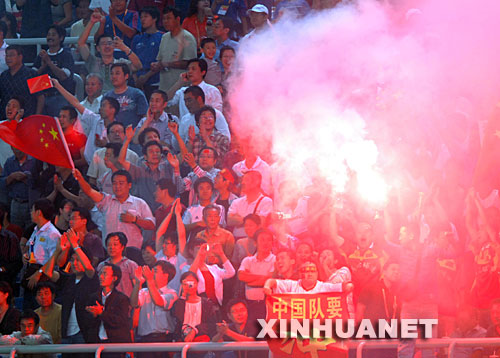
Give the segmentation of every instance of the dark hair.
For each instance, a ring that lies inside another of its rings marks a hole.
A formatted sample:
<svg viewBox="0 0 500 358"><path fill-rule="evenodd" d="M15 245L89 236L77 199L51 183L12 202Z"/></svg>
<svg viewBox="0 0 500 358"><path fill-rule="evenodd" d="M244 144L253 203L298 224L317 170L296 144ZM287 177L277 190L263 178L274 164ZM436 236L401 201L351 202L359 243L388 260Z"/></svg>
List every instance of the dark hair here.
<svg viewBox="0 0 500 358"><path fill-rule="evenodd" d="M217 44L216 43L216 41L214 39L210 38L205 38L201 40L200 47L203 48L206 44L211 43Z"/></svg>
<svg viewBox="0 0 500 358"><path fill-rule="evenodd" d="M52 282L48 281L46 281L38 283L35 289L35 294L39 294L38 293L41 289L46 288L50 289L51 293L55 295L56 293L56 287Z"/></svg>
<svg viewBox="0 0 500 358"><path fill-rule="evenodd" d="M4 33L3 34L4 39L5 38L8 32L8 28L7 24L3 21L0 21L0 32Z"/></svg>
<svg viewBox="0 0 500 358"><path fill-rule="evenodd" d="M194 189L197 194L199 186L203 183L209 183L212 189L213 190L214 190L214 186L213 182L210 178L206 177L200 177L202 178L198 178L194 183Z"/></svg>
<svg viewBox="0 0 500 358"><path fill-rule="evenodd" d="M62 111L67 111L69 112L69 116L72 120L77 118L78 116L77 112L74 107L70 106L64 106L59 110Z"/></svg>
<svg viewBox="0 0 500 358"><path fill-rule="evenodd" d="M181 18L182 14L180 10L174 7L168 6L166 7L164 7L162 14L164 15L169 13L173 13L174 17L177 18Z"/></svg>
<svg viewBox="0 0 500 358"><path fill-rule="evenodd" d="M112 268L113 276L116 277L116 282L115 280L114 287L115 287L119 284L121 280L122 274L121 268L119 266L109 262L104 262L104 264L102 268L101 269L107 266L111 267Z"/></svg>
<svg viewBox="0 0 500 358"><path fill-rule="evenodd" d="M112 127L116 125L117 125L123 128L124 134L125 132L125 127L123 123L116 121L114 121L109 124L108 123L107 129L107 133L109 136ZM107 97L106 97L102 100L104 101Z"/></svg>
<svg viewBox="0 0 500 358"><path fill-rule="evenodd" d="M261 185L262 181L262 174L259 172L255 170L252 170L247 172L242 176L250 175L254 177L255 179L259 184L259 186Z"/></svg>
<svg viewBox="0 0 500 358"><path fill-rule="evenodd" d="M223 56L224 52L229 51L233 51L231 52L236 53L234 48L230 46L224 46L220 49L219 56L220 60Z"/></svg>
<svg viewBox="0 0 500 358"><path fill-rule="evenodd" d="M7 302L10 306L11 305L14 299L13 295L13 291L12 288L8 282L4 281L0 281L0 292L5 293L3 294L8 294Z"/></svg>
<svg viewBox="0 0 500 358"><path fill-rule="evenodd" d="M206 105L202 107L195 113L195 120L198 127L199 127L200 124L199 123L200 117L203 112L209 111L214 117L214 123L216 123L216 113L214 108L210 106Z"/></svg>
<svg viewBox="0 0 500 358"><path fill-rule="evenodd" d="M8 25L8 29L12 36L16 36L17 30L17 20L15 16L12 13L8 12L4 12L1 17L5 16L8 20L10 23L10 25Z"/></svg>
<svg viewBox="0 0 500 358"><path fill-rule="evenodd" d="M151 94L151 95L154 94L160 94L164 101L164 102L168 102L168 96L166 92L162 90L157 89L159 90L154 90ZM151 99L151 96L150 97Z"/></svg>
<svg viewBox="0 0 500 358"><path fill-rule="evenodd" d="M40 319L38 315L34 310L30 309L26 309L24 310L23 310L19 317L19 322L20 322L24 319L33 319L34 322L36 326L38 326L40 322Z"/></svg>
<svg viewBox="0 0 500 358"><path fill-rule="evenodd" d="M168 275L168 282L169 282L175 277L176 273L176 269L174 265L167 261L163 260L158 260L153 266L153 267L160 266L162 270L163 273L167 273Z"/></svg>
<svg viewBox="0 0 500 358"><path fill-rule="evenodd" d="M82 219L87 220L87 226L89 222L92 221L90 212L87 208L81 207L76 207L73 209L73 213L76 212L78 213L81 218Z"/></svg>
<svg viewBox="0 0 500 358"><path fill-rule="evenodd" d="M162 239L163 239L162 244L162 245L166 243L167 239L169 241L176 246L176 254L178 253L179 249L179 247L177 233L176 231L168 230L167 230L163 236Z"/></svg>
<svg viewBox="0 0 500 358"><path fill-rule="evenodd" d="M69 199L63 199L60 203L57 209L60 210L65 208L63 207L67 204L71 204L73 208L76 207L76 203L73 201Z"/></svg>
<svg viewBox="0 0 500 358"><path fill-rule="evenodd" d="M198 4L200 1L204 1L202 0L191 0L189 6L188 12L187 13L187 17L189 17L193 15L197 14Z"/></svg>
<svg viewBox="0 0 500 358"><path fill-rule="evenodd" d="M8 51L16 51L18 55L23 55L23 51L22 46L14 44L11 44L13 45L9 45L6 49L6 53Z"/></svg>
<svg viewBox="0 0 500 358"><path fill-rule="evenodd" d="M115 68L119 67L122 68L124 75L126 75L130 76L130 69L128 65L129 64L123 63L115 63L111 65L110 71L111 71Z"/></svg>
<svg viewBox="0 0 500 358"><path fill-rule="evenodd" d="M122 147L122 144L120 143L107 143L105 146L105 148L112 149L113 154L116 158L118 157Z"/></svg>
<svg viewBox="0 0 500 358"><path fill-rule="evenodd" d="M157 187L158 185L161 190L167 190L170 197L175 197L177 192L177 188L173 181L171 179L167 178L160 178L156 183Z"/></svg>
<svg viewBox="0 0 500 358"><path fill-rule="evenodd" d="M190 94L194 97L196 98L201 97L204 104L205 102L205 95L203 90L198 86L189 86L184 92L184 94Z"/></svg>
<svg viewBox="0 0 500 358"><path fill-rule="evenodd" d="M246 300L239 298L233 298L226 303L226 314L229 318L230 312L232 307L240 303L244 305L248 312L248 305L246 301Z"/></svg>
<svg viewBox="0 0 500 358"><path fill-rule="evenodd" d="M191 271L187 271L182 274L180 278L180 282L181 282L187 278L190 277L194 278L197 281L195 282L199 282L199 278L198 278L197 274Z"/></svg>
<svg viewBox="0 0 500 358"><path fill-rule="evenodd" d="M112 36L108 34L104 34L97 36L95 39L95 45L98 46L99 46L102 39L105 38L111 38L109 39L113 40Z"/></svg>
<svg viewBox="0 0 500 358"><path fill-rule="evenodd" d="M158 138L160 138L160 134L158 130L156 128L152 127L146 127L139 135L138 140L140 145L143 146L145 141L146 134L151 132L155 132L158 136Z"/></svg>
<svg viewBox="0 0 500 358"><path fill-rule="evenodd" d="M203 146L200 150L199 154L201 154L204 150L208 150L212 151L212 152L214 155L214 159L217 160L218 158L218 154L215 148L207 146Z"/></svg>
<svg viewBox="0 0 500 358"><path fill-rule="evenodd" d="M197 58L193 58L193 59L188 60L187 65L188 66L192 63L198 63L199 69L200 67L201 72L205 72L202 77L205 78L206 74L207 74L208 66L206 60Z"/></svg>
<svg viewBox="0 0 500 358"><path fill-rule="evenodd" d="M152 146L156 146L159 148L161 153L163 149L161 145L158 141L152 140L150 141L149 141L142 147L142 151L143 155L146 155L147 153L148 148Z"/></svg>
<svg viewBox="0 0 500 358"><path fill-rule="evenodd" d="M224 17L220 17L216 20L219 21L219 20L222 22L224 30L225 28L229 29L229 33L231 33L234 29L234 21L228 16L222 16Z"/></svg>
<svg viewBox="0 0 500 358"><path fill-rule="evenodd" d="M148 247L152 248L156 253L156 247L155 243L151 240L146 240L142 243L141 247L141 251L146 249Z"/></svg>
<svg viewBox="0 0 500 358"><path fill-rule="evenodd" d="M40 210L42 214L42 215L45 219L50 221L53 218L55 209L51 201L45 198L41 198L41 199L36 200L33 205L34 210L36 211Z"/></svg>
<svg viewBox="0 0 500 358"><path fill-rule="evenodd" d="M125 176L126 178L128 183L132 183L132 179L131 174L127 171L122 169L117 171L112 174L111 181L117 176Z"/></svg>
<svg viewBox="0 0 500 358"><path fill-rule="evenodd" d="M120 110L120 105L118 101L115 98L107 96L102 98L101 103L104 101L108 101L109 105L111 105L115 110L115 117L117 114ZM113 122L109 124L108 127L112 124L115 122ZM116 122L119 123L121 122Z"/></svg>
<svg viewBox="0 0 500 358"><path fill-rule="evenodd" d="M282 253L287 253L288 255L291 259L295 259L295 251L289 248L282 248L276 253L276 257L277 256Z"/></svg>
<svg viewBox="0 0 500 358"><path fill-rule="evenodd" d="M159 11L156 7L148 6L143 8L139 11L139 15L140 15L144 12L149 14L154 20L155 18L155 24L158 19L159 19L160 15Z"/></svg>
<svg viewBox="0 0 500 358"><path fill-rule="evenodd" d="M126 236L123 232L112 232L107 235L105 239L105 244L107 247L108 242L111 237L117 237L120 243L124 248L127 246L128 240Z"/></svg>
<svg viewBox="0 0 500 358"><path fill-rule="evenodd" d="M203 208L202 213L203 218L205 218L206 213L210 210L216 210L218 213L220 217L221 213L221 209L220 206L213 204L209 204Z"/></svg>
<svg viewBox="0 0 500 358"><path fill-rule="evenodd" d="M57 33L60 38L61 38L60 45L62 47L64 40L66 36L66 31L63 27L59 25L54 24L50 26L49 25L48 31L51 31L49 30L54 29Z"/></svg>
<svg viewBox="0 0 500 358"><path fill-rule="evenodd" d="M11 97L10 98L7 102L13 99L19 102L20 108L25 108L25 100L22 96L16 95L15 95Z"/></svg>
<svg viewBox="0 0 500 358"><path fill-rule="evenodd" d="M274 241L274 233L270 230L266 228L259 228L254 234L253 238L256 244L258 245L258 237L261 235L265 234L270 235L273 239Z"/></svg>
<svg viewBox="0 0 500 358"><path fill-rule="evenodd" d="M261 225L261 220L259 215L255 214L251 213L253 214L249 214L244 217L243 222L244 223L248 220L252 221L259 226Z"/></svg>

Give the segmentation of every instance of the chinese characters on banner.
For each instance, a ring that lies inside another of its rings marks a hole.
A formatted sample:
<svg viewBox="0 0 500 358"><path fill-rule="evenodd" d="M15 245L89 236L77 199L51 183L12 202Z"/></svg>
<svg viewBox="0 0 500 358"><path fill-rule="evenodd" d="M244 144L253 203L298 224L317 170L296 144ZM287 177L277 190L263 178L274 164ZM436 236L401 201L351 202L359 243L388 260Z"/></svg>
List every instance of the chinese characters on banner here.
<svg viewBox="0 0 500 358"><path fill-rule="evenodd" d="M345 296L340 293L319 293L317 294L275 294L267 297L266 301L267 309L267 322L271 319L284 319L289 320L318 319L322 321L326 319L331 319L334 326L337 319L348 319L348 314ZM327 339L278 338L276 339L268 339L268 344L275 357L316 358L347 357L347 348L341 347L339 341L333 338Z"/></svg>

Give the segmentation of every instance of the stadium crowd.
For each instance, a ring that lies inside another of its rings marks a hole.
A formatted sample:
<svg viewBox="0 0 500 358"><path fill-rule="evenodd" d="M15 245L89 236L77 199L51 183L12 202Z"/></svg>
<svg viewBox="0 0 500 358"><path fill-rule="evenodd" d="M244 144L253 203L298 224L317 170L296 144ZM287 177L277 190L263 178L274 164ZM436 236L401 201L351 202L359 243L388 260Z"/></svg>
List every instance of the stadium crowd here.
<svg viewBox="0 0 500 358"><path fill-rule="evenodd" d="M292 178L284 178L270 154L255 145L254 138L233 131L227 97L231 68L240 44L271 25L269 21L291 11L299 16L336 5L325 1L283 0L278 3L231 0L175 0L110 0L15 0L0 3L0 112L6 121L20 120L31 114L58 116L76 169L52 166L0 142L0 344L130 342L253 341L257 332L256 318L266 318L265 298L268 293L290 293L345 292L348 313L352 319L439 318L437 337L500 337L499 218L498 192L480 194L456 172L465 155L478 159L479 146L474 147L474 129L465 139L470 150L456 151L448 141L448 161L433 165L442 147L408 143L404 150L413 166L406 171L400 187L392 190L384 207L371 208L351 189L335 196L327 182L318 176L302 187ZM25 66L31 49L5 43L4 39L19 37L47 37L47 47L32 58L33 67ZM31 95L25 80L43 74L50 74L53 88ZM377 353L381 356L414 357L412 342L403 342L398 351ZM85 79L85 99L76 98L76 74ZM488 352L473 348L460 351L461 357L480 356ZM75 49L63 45L66 34L80 38ZM95 54L88 44L88 36L94 36ZM75 60L86 63L75 67Z"/></svg>

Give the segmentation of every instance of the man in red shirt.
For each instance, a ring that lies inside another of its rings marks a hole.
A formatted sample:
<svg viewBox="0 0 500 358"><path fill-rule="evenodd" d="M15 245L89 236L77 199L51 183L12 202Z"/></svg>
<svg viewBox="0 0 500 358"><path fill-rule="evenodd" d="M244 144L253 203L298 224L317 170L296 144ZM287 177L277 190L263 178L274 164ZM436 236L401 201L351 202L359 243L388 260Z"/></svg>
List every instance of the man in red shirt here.
<svg viewBox="0 0 500 358"><path fill-rule="evenodd" d="M87 138L83 133L78 132L74 129L74 125L77 118L77 111L73 107L69 106L64 106L59 113L59 120L72 158L76 167L80 170L85 169L88 165L85 159L84 154L85 147Z"/></svg>

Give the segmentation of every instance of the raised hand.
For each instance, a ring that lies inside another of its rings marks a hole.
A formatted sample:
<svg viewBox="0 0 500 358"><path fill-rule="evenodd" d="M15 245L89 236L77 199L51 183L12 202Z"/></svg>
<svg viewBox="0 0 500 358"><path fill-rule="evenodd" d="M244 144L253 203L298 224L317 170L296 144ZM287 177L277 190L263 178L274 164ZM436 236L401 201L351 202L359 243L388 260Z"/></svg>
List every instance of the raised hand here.
<svg viewBox="0 0 500 358"><path fill-rule="evenodd" d="M176 155L173 155L173 154L169 152L167 155L167 160L172 167L176 170L179 168L179 161Z"/></svg>
<svg viewBox="0 0 500 358"><path fill-rule="evenodd" d="M126 139L129 141L131 141L133 138L135 134L136 129L135 129L130 125L128 126L127 126L125 134L126 134Z"/></svg>

